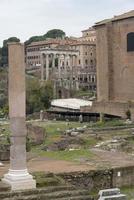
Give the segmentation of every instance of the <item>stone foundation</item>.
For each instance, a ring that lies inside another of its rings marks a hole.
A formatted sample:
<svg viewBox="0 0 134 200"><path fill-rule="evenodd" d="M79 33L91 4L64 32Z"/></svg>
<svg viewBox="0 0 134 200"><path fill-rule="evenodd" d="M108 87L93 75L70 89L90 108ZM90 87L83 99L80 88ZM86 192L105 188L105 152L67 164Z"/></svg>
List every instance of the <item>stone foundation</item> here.
<svg viewBox="0 0 134 200"><path fill-rule="evenodd" d="M131 114L131 119L134 120L134 103L132 102L124 103L126 102L93 102L93 103L92 107L84 106L86 107L81 107L81 111L84 112L98 113L102 113L106 114L120 117L126 119L127 117L126 112L129 110Z"/></svg>

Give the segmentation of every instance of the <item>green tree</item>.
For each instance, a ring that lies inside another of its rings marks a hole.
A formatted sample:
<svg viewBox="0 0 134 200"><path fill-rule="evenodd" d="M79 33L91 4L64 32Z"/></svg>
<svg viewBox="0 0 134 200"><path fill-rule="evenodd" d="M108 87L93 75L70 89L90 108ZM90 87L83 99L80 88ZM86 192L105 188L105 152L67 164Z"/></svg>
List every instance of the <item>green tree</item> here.
<svg viewBox="0 0 134 200"><path fill-rule="evenodd" d="M33 36L28 39L25 43L25 45L28 45L32 43L33 42L43 41L47 39L48 38L62 38L66 36L64 35L66 35L64 31L59 29L51 29L53 30L49 30L46 34L39 36Z"/></svg>
<svg viewBox="0 0 134 200"><path fill-rule="evenodd" d="M45 84L41 86L40 91L41 99L41 103L43 106L43 108L48 109L51 105L51 101L53 97L53 89L51 81L47 81L46 83L45 81Z"/></svg>
<svg viewBox="0 0 134 200"><path fill-rule="evenodd" d="M42 85L41 85L39 80L35 78L27 78L26 85L26 89L27 93L26 98L26 106L27 114L31 114L35 112L39 112L41 110L47 109L49 108L51 103L51 99L53 98L53 91L52 84L51 82L47 82Z"/></svg>
<svg viewBox="0 0 134 200"><path fill-rule="evenodd" d="M8 38L8 39L3 41L3 46L1 50L1 65L3 66L7 66L8 64L8 43L11 42L20 42L20 38L19 40L17 37L12 37Z"/></svg>
<svg viewBox="0 0 134 200"><path fill-rule="evenodd" d="M65 32L59 29L51 29L53 30L49 30L45 35L46 38L61 38L65 37Z"/></svg>
<svg viewBox="0 0 134 200"><path fill-rule="evenodd" d="M36 42L45 40L46 38L43 36L33 36L29 38L25 43L25 45L28 45L32 43L32 42Z"/></svg>

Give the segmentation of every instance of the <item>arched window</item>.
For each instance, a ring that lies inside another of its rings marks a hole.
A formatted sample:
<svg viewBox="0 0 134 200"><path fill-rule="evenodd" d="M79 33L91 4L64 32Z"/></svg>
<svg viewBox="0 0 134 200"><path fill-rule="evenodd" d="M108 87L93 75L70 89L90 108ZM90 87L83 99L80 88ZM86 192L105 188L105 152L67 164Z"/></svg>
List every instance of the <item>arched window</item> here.
<svg viewBox="0 0 134 200"><path fill-rule="evenodd" d="M130 32L132 33L128 33L127 36L127 51L129 52L134 51L134 32Z"/></svg>

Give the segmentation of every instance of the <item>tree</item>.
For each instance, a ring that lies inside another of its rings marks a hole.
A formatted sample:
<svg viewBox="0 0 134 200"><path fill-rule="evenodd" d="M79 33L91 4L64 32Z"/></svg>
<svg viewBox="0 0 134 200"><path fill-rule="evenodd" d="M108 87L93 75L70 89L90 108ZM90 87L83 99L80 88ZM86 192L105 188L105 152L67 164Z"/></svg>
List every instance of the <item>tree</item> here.
<svg viewBox="0 0 134 200"><path fill-rule="evenodd" d="M29 38L25 43L25 45L28 45L32 43L32 42L36 42L45 40L46 38L43 36L33 36Z"/></svg>
<svg viewBox="0 0 134 200"><path fill-rule="evenodd" d="M8 43L11 42L20 42L20 38L19 40L17 37L12 37L8 38L8 39L3 41L3 46L1 50L1 66L7 66L8 64Z"/></svg>
<svg viewBox="0 0 134 200"><path fill-rule="evenodd" d="M27 114L31 114L35 112L39 112L41 110L48 109L50 107L52 98L53 98L53 90L52 83L48 81L49 82L46 82L42 85L41 85L39 80L35 78L27 78L26 85L26 89L27 93L26 98L26 106Z"/></svg>
<svg viewBox="0 0 134 200"><path fill-rule="evenodd" d="M49 31L45 34L46 39L47 38L61 38L65 37L65 32L59 29L53 29Z"/></svg>
<svg viewBox="0 0 134 200"><path fill-rule="evenodd" d="M48 109L51 105L51 101L53 97L53 89L51 81L47 81L42 87L41 85L40 92L41 98L41 102L43 106L43 108Z"/></svg>
<svg viewBox="0 0 134 200"><path fill-rule="evenodd" d="M28 39L25 43L25 45L29 45L30 44L33 42L43 41L47 39L48 38L61 38L65 37L66 33L65 35L65 32L59 29L51 29L53 30L49 30L46 34L39 36L33 36Z"/></svg>

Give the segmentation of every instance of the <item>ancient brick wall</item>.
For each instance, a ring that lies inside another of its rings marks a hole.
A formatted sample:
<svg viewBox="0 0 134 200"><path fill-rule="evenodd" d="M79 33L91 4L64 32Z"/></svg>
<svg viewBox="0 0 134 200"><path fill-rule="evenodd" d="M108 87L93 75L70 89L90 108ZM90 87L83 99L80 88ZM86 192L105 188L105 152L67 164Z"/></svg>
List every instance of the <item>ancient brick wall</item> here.
<svg viewBox="0 0 134 200"><path fill-rule="evenodd" d="M133 186L134 184L134 166L129 166L127 167L118 168L103 170L97 170L82 172L76 172L64 173L56 174L59 176L63 178L66 182L79 188L88 188L89 191L93 190L97 190L115 187L129 186Z"/></svg>
<svg viewBox="0 0 134 200"><path fill-rule="evenodd" d="M134 90L133 92L134 84L134 80L133 76L134 72L134 52L127 52L127 34L131 32L134 32L134 18L130 18L128 19L112 22L110 22L104 25L102 25L96 28L97 32L97 87L98 101L109 101L109 100L121 102L133 101L134 99Z"/></svg>

